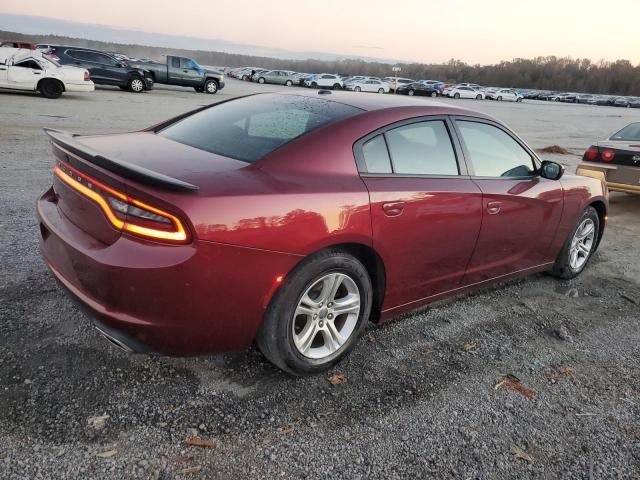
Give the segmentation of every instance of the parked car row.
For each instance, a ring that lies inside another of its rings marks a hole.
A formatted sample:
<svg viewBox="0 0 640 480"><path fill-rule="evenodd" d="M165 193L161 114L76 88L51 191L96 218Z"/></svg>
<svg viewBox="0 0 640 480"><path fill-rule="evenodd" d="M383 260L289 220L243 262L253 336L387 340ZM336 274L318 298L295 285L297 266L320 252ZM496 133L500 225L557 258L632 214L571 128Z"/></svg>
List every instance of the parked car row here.
<svg viewBox="0 0 640 480"><path fill-rule="evenodd" d="M568 92L547 91L535 90L519 90L524 98L567 103L576 103L606 106L613 106L631 108L640 108L640 97L621 96Z"/></svg>

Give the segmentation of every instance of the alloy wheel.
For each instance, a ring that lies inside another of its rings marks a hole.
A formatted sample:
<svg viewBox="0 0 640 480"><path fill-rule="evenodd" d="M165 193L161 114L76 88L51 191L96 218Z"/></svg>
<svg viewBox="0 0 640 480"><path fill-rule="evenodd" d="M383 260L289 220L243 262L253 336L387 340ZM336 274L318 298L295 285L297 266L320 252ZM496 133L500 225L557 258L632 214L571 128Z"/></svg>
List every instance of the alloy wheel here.
<svg viewBox="0 0 640 480"><path fill-rule="evenodd" d="M343 347L355 330L357 325L361 307L361 296L355 281L349 276L343 273L331 273L322 277L309 286L301 297L295 310L292 325L293 342L299 353L305 357L313 359L322 359L331 355Z"/></svg>
<svg viewBox="0 0 640 480"><path fill-rule="evenodd" d="M144 85L141 79L135 79L131 80L130 87L133 92L139 92L143 91L144 87Z"/></svg>
<svg viewBox="0 0 640 480"><path fill-rule="evenodd" d="M594 241L596 233L594 221L590 218L586 218L581 223L577 229L572 240L570 249L569 260L571 268L575 271L579 270L583 267L590 255L594 245Z"/></svg>

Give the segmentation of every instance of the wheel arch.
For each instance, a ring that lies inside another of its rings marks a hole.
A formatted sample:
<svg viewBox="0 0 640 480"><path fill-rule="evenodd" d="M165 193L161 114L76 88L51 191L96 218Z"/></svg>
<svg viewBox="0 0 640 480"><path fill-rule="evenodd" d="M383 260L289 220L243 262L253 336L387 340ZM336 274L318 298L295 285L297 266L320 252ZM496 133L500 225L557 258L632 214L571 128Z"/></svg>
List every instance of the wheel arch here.
<svg viewBox="0 0 640 480"><path fill-rule="evenodd" d="M338 243L321 248L303 257L291 270L298 268L304 261L326 251L339 251L351 255L362 263L370 277L373 289L373 299L370 320L373 323L378 323L381 317L381 313L386 289L386 271L384 263L380 255L371 246L360 243ZM276 296L272 295L271 300Z"/></svg>

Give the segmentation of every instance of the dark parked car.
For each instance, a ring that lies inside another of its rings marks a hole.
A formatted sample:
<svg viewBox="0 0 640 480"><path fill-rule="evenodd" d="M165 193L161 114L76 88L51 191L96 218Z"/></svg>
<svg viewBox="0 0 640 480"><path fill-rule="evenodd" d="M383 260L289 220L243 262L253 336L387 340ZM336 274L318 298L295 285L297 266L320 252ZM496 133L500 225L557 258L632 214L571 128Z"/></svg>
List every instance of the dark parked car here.
<svg viewBox="0 0 640 480"><path fill-rule="evenodd" d="M198 92L205 92L211 94L215 94L225 86L224 76L223 72L202 67L194 60L190 58L173 56L168 55L166 58L166 63L151 62L147 63L136 63L132 65L148 70L152 79L155 83L192 87Z"/></svg>
<svg viewBox="0 0 640 480"><path fill-rule="evenodd" d="M419 96L425 96L436 97L438 94L438 85L427 84L419 82L414 82L408 84L399 86L396 93L401 94L412 96L414 95Z"/></svg>
<svg viewBox="0 0 640 480"><path fill-rule="evenodd" d="M85 48L53 45L38 46L42 51L60 64L80 67L89 70L92 81L96 84L117 86L124 90L128 90L135 93L140 93L146 90L152 90L153 82L148 70L131 66L112 55L104 52Z"/></svg>
<svg viewBox="0 0 640 480"><path fill-rule="evenodd" d="M257 94L205 107L142 131L115 135L80 136L49 130L55 162L53 184L38 201L42 254L53 275L94 318L101 334L127 350L183 355L246 349L255 341L264 355L280 368L296 374L318 373L336 363L354 346L367 321L382 322L443 297L516 276L547 270L566 280L581 273L596 250L605 226L609 198L600 180L564 174L560 164L540 161L534 152L508 128L483 114L398 96L366 95L325 91L294 94Z"/></svg>
<svg viewBox="0 0 640 480"><path fill-rule="evenodd" d="M636 194L640 194L640 121L628 125L608 138L590 146L585 153L581 163L577 169L577 174L595 178L607 184L609 190Z"/></svg>

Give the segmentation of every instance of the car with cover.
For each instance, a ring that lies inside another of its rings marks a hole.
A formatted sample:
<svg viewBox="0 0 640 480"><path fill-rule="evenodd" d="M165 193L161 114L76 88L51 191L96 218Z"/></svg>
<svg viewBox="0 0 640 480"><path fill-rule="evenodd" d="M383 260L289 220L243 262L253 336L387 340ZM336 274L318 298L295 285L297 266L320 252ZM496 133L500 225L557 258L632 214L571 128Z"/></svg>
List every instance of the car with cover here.
<svg viewBox="0 0 640 480"><path fill-rule="evenodd" d="M0 89L30 91L39 92L44 98L58 98L65 92L91 92L95 88L89 73L86 69L66 66L62 66L35 50L14 48L0 48Z"/></svg>
<svg viewBox="0 0 640 480"><path fill-rule="evenodd" d="M130 133L82 136L49 129L53 150L53 185L37 200L41 251L52 274L92 317L98 331L113 343L129 351L187 355L247 349L255 343L266 358L285 371L298 375L322 372L342 359L355 345L367 322L384 322L436 300L511 278L545 270L567 280L583 272L597 248L605 228L608 203L606 188L600 180L565 174L560 164L540 160L530 147L499 121L480 113L407 97L323 91L294 94L266 93L236 98L192 111L144 130Z"/></svg>

